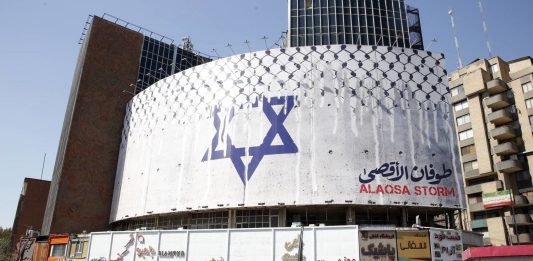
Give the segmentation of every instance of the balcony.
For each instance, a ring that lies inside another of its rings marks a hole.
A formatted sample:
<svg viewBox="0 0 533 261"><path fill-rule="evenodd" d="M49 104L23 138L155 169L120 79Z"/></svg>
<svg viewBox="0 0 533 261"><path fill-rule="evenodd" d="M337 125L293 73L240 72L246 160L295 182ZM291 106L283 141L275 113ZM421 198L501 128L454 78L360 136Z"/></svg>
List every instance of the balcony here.
<svg viewBox="0 0 533 261"><path fill-rule="evenodd" d="M519 244L517 243L524 244L529 244L533 243L533 237L531 234L527 233L522 233L518 235L518 241L516 235L511 235L511 237L514 245L515 244Z"/></svg>
<svg viewBox="0 0 533 261"><path fill-rule="evenodd" d="M498 180L494 181L493 181L475 185L469 186L468 185L465 189L466 194L470 195L471 194L482 193L487 193L496 191L502 188L502 181Z"/></svg>
<svg viewBox="0 0 533 261"><path fill-rule="evenodd" d="M495 94L500 93L508 89L508 87L507 85L503 80L499 79L496 79L489 81L486 83L487 89L490 94Z"/></svg>
<svg viewBox="0 0 533 261"><path fill-rule="evenodd" d="M464 174L465 179L469 179L474 178L479 176L479 170L477 169L473 169L475 170L466 171Z"/></svg>
<svg viewBox="0 0 533 261"><path fill-rule="evenodd" d="M512 121L513 121L513 115L509 110L505 109L501 109L493 112L488 115L488 120L492 123L496 125L500 125L508 123Z"/></svg>
<svg viewBox="0 0 533 261"><path fill-rule="evenodd" d="M488 227L487 224L487 223L486 219L481 219L477 220L472 220L471 223L471 227L472 229L483 228Z"/></svg>
<svg viewBox="0 0 533 261"><path fill-rule="evenodd" d="M504 125L493 129L489 132L491 132L492 139L493 138L497 140L506 140L508 139L515 138L517 135L516 131L512 126L508 125Z"/></svg>
<svg viewBox="0 0 533 261"><path fill-rule="evenodd" d="M530 204L529 203L529 202L526 196L520 195L515 195L514 200L514 202L515 206L526 205Z"/></svg>
<svg viewBox="0 0 533 261"><path fill-rule="evenodd" d="M497 163L497 167L498 171L505 173L512 173L520 171L524 168L523 167L522 163L518 160L512 159L508 159L510 160L507 160Z"/></svg>
<svg viewBox="0 0 533 261"><path fill-rule="evenodd" d="M516 225L519 226L527 225L531 225L533 223L529 214L515 214ZM512 225L510 226L514 225L514 221L512 216L505 216L505 220L507 224Z"/></svg>
<svg viewBox="0 0 533 261"><path fill-rule="evenodd" d="M493 110L497 110L508 106L512 104L511 99L508 97L506 93L499 93L501 94L497 94L486 99L485 102L486 106L492 109Z"/></svg>
<svg viewBox="0 0 533 261"><path fill-rule="evenodd" d="M500 144L496 145L494 148L494 153L499 156L503 156L507 155L514 154L518 153L518 147L515 142L510 141Z"/></svg>

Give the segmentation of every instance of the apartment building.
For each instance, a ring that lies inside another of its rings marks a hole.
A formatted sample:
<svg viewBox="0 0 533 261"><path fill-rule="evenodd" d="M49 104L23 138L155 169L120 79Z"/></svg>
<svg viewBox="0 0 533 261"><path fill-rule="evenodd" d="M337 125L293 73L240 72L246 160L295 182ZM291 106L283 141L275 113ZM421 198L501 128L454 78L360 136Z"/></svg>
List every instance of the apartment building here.
<svg viewBox="0 0 533 261"><path fill-rule="evenodd" d="M533 162L533 59L529 56L507 62L496 56L488 60L477 60L452 74L450 78L449 88L451 93L456 127L458 138L468 209L463 218L464 226L468 229L484 233L484 245L494 245L529 244L533 243L533 189L531 173ZM514 197L510 197L511 206L492 207L483 202L482 195L498 191L503 192L509 189Z"/></svg>

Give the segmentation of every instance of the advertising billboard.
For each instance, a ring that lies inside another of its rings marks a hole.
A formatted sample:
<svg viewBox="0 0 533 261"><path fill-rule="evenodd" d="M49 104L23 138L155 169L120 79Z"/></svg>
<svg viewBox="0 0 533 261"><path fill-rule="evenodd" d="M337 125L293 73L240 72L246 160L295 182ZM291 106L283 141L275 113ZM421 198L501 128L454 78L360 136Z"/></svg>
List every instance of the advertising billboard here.
<svg viewBox="0 0 533 261"><path fill-rule="evenodd" d="M259 206L336 204L340 203L458 208L464 204L455 137L443 54L390 47L335 45L278 49L232 56L194 67L163 79L134 97L127 109L115 185L111 222L128 218L169 212Z"/></svg>
<svg viewBox="0 0 533 261"><path fill-rule="evenodd" d="M397 233L397 241L398 257L399 261L419 260L431 260L431 248L428 231L406 231L398 230Z"/></svg>
<svg viewBox="0 0 533 261"><path fill-rule="evenodd" d="M463 249L462 244L462 236L461 231L454 230L438 229L429 229L430 236L430 240L432 249L432 260L437 261L461 261Z"/></svg>

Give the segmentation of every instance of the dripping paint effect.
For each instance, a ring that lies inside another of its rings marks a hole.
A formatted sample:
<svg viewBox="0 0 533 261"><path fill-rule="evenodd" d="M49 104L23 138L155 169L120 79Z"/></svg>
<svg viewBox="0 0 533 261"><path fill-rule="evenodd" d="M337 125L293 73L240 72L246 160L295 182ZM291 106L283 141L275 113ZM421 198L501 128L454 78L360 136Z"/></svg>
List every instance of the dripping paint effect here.
<svg viewBox="0 0 533 261"><path fill-rule="evenodd" d="M455 181L459 190L461 190L459 194L460 200L459 200L461 207L464 207L464 203L465 201L464 197L463 188L465 186L462 186L463 182L460 178L460 170L458 165L456 164L457 162L456 146L455 139L451 138L448 138L449 143L448 145L451 150L452 164L453 169L455 173L454 174ZM451 122L453 119L453 117L449 117L448 120L445 120L446 128L445 127L446 136L449 137L453 137L454 133L454 129Z"/></svg>
<svg viewBox="0 0 533 261"><path fill-rule="evenodd" d="M413 134L412 125L411 109L409 108L405 111L407 111L407 117L408 133L410 144L410 150L411 162L413 166L416 165L415 156L415 147Z"/></svg>
<svg viewBox="0 0 533 261"><path fill-rule="evenodd" d="M438 106L437 109L433 111L433 116L434 134L434 138L437 145L439 142L439 136L438 123L437 123L439 116L438 117L439 110L438 112L439 108Z"/></svg>
<svg viewBox="0 0 533 261"><path fill-rule="evenodd" d="M350 113L351 128L353 133L356 137L359 135L358 130L356 114L356 109L352 109Z"/></svg>
<svg viewBox="0 0 533 261"><path fill-rule="evenodd" d="M420 132L423 136L425 134L424 129L423 114L423 110L424 109L420 108L418 110L418 126L419 134ZM425 141L425 137L420 137L420 139L417 139L420 141L421 145L424 145Z"/></svg>
<svg viewBox="0 0 533 261"><path fill-rule="evenodd" d="M379 155L379 141L378 134L377 119L378 115L375 114L377 113L376 111L372 111L372 115L371 113L372 119L373 134L374 140L374 151L375 165L378 166L379 166L380 162Z"/></svg>
<svg viewBox="0 0 533 261"><path fill-rule="evenodd" d="M431 147L431 138L429 132L430 121L429 120L429 112L426 110L424 110L424 114L425 128L424 132L427 140L427 145L430 149Z"/></svg>
<svg viewBox="0 0 533 261"><path fill-rule="evenodd" d="M395 118L396 110L394 106L392 106L390 110L389 118L390 130L390 139L393 144L395 141Z"/></svg>
<svg viewBox="0 0 533 261"><path fill-rule="evenodd" d="M295 166L295 199L296 203L300 202L300 176L301 160L301 156L302 152L301 151L297 153L297 158ZM301 112L301 106L300 106L294 111L296 112L297 120L297 134L296 141L297 139L297 144L302 144L301 141L301 132L302 118L300 114Z"/></svg>
<svg viewBox="0 0 533 261"><path fill-rule="evenodd" d="M179 175L178 186L177 191L179 192L183 191L182 188L183 181L184 175L185 155L185 151L187 150L182 150L181 160L180 162L179 171ZM187 148L186 144L187 138L186 140L187 134L187 128L182 129L182 140L181 144L183 148ZM178 205L179 207L180 205L183 210L183 206L181 206L181 193L178 193L178 197L177 202L178 200Z"/></svg>
<svg viewBox="0 0 533 261"><path fill-rule="evenodd" d="M364 92L363 88L360 87L359 89L360 91L360 98L361 96L360 102L359 119L359 125L362 126L363 126L363 109L367 107L363 106L363 101L366 105L366 101L367 102L364 96Z"/></svg>
<svg viewBox="0 0 533 261"><path fill-rule="evenodd" d="M316 129L317 127L315 123L315 118L316 114L315 112L317 108L316 106L312 106L311 111L312 114L310 118L311 122L311 133L312 137L311 146L311 167L310 165L311 174L312 192L317 192L318 191L318 187L316 177L316 156L314 152L316 151L316 133L317 133ZM315 97L319 96L318 92L317 94L318 89L314 87L315 93Z"/></svg>

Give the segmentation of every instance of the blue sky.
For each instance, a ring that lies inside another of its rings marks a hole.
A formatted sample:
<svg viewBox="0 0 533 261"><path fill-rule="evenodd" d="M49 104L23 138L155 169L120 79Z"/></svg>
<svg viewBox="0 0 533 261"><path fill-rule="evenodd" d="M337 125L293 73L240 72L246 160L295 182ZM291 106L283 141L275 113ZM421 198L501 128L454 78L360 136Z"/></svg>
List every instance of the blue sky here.
<svg viewBox="0 0 533 261"><path fill-rule="evenodd" d="M232 53L225 46L230 42L237 53L249 49L243 42L248 40L253 50L264 49L265 43L261 38L265 35L270 46L287 27L287 0L175 0L143 1L139 0L119 1L100 0L88 1L56 0L35 1L23 0L0 0L0 89L3 99L0 103L0 185L0 227L11 227L24 177L40 178L43 155L48 153L44 171L44 179L51 179L68 96L79 49L78 41L88 15L108 13L174 39L178 40L187 35L191 36L196 49L212 55L214 48L222 57ZM447 57L449 71L455 70L457 63L448 13L450 7L454 8L463 63L488 56L485 43L477 0L407 0L408 3L420 9L426 46L430 45L430 40L436 38L437 42L431 44L429 50L444 53ZM533 6L532 0L485 0L484 4L494 53L508 60L533 54L531 46L533 30L528 19Z"/></svg>

